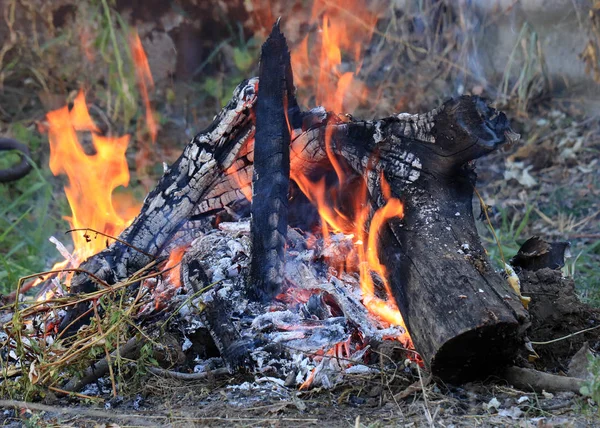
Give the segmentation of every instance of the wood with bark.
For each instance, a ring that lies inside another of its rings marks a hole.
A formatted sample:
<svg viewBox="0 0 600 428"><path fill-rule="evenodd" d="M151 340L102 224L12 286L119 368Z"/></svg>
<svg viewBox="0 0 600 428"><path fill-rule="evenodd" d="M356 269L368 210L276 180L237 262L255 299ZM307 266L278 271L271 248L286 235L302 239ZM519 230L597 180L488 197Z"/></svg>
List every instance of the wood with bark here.
<svg viewBox="0 0 600 428"><path fill-rule="evenodd" d="M585 380L577 378L565 376L561 376L536 370L517 367L508 367L502 374L502 378L507 381L515 387L522 390L532 390L536 392L540 392L545 391L550 392L569 391L580 394L580 388L584 385Z"/></svg>
<svg viewBox="0 0 600 428"><path fill-rule="evenodd" d="M331 134L331 150L344 160L357 177L365 177L373 212L386 203L381 187L381 173L391 185L392 195L403 202L405 213L403 220L391 220L379 232L381 261L387 268L393 293L417 348L434 375L446 380L462 380L484 374L499 366L508 364L521 343L523 332L527 325L527 315L517 296L502 277L490 267L476 232L471 205L475 177L471 161L492 151L514 136L504 115L489 108L477 97L460 97L424 115L401 114L379 120L345 122L319 107L292 119L291 171L307 172L328 164L325 135ZM148 197L139 216L120 238L151 255L156 255L182 223L196 212L225 207L232 200L241 197L239 182L234 185L227 173L236 168L249 179L253 156L252 138L254 130L252 115L257 83L256 78L239 87L233 101L215 120L211 128L194 139ZM127 277L150 260L148 255L117 243L85 262L83 268L112 283ZM74 279L75 291L88 291L92 281L83 273Z"/></svg>
<svg viewBox="0 0 600 428"><path fill-rule="evenodd" d="M93 382L94 382L108 373L110 364L109 360L105 357L95 363L86 369L81 377L73 377L62 389L69 392L75 392L80 390L85 386ZM124 344L119 347L118 351L116 350L111 353L111 359L121 358L136 359L139 357L139 352L146 341L142 339L138 339L134 337L130 339Z"/></svg>
<svg viewBox="0 0 600 428"><path fill-rule="evenodd" d="M393 197L399 198L404 203L404 219L391 219L379 232L380 259L387 269L392 291L417 349L435 376L450 381L463 380L480 376L510 363L522 341L524 331L528 324L527 314L518 297L501 276L492 269L477 234L472 211L472 202L475 173L470 161L489 153L514 136L504 115L489 108L477 97L462 97L446 103L440 108L423 115L402 114L376 121L355 121L347 123L329 119L326 126L333 127L331 148L366 180L374 210L382 207L386 201L381 188L381 171L390 184ZM323 137L326 131L313 129L293 141L291 150L315 161L325 158Z"/></svg>

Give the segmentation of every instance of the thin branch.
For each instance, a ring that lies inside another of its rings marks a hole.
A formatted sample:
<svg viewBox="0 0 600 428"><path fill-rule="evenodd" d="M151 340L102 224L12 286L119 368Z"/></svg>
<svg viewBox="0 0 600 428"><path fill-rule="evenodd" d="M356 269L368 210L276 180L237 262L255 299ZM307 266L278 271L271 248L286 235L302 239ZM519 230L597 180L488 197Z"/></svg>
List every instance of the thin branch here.
<svg viewBox="0 0 600 428"><path fill-rule="evenodd" d="M212 376L222 376L231 374L227 368L219 368L212 370L203 372L195 373L186 373L169 370L164 369L156 367L149 367L148 371L158 376L174 379L181 380L189 381L205 379Z"/></svg>
<svg viewBox="0 0 600 428"><path fill-rule="evenodd" d="M533 345L546 345L561 341L593 330L600 328L600 325L598 325L593 327L582 330L562 337L547 341L543 342L529 342Z"/></svg>
<svg viewBox="0 0 600 428"><path fill-rule="evenodd" d="M97 234L114 240L135 250L145 255L154 260L157 258L153 255L119 238L99 231L91 228L76 228L72 229L66 231L65 233L69 233L73 232L80 231L92 232Z"/></svg>

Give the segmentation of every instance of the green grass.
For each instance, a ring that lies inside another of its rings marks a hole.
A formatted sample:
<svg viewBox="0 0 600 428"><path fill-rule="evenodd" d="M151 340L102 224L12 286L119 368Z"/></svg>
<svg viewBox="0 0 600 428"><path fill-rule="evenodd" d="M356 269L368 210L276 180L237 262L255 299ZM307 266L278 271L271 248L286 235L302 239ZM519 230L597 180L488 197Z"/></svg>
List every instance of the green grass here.
<svg viewBox="0 0 600 428"><path fill-rule="evenodd" d="M483 244L490 258L498 269L503 269L502 254L506 262L515 255L522 244L533 235L529 230L533 222L542 221L535 213L532 205L528 205L524 213L511 213L505 209L501 209L499 217L493 223L494 231L500 243L500 249L489 226L482 226L480 221L478 225ZM600 307L600 239L586 245L574 239L571 248L572 257L567 260L563 271L565 275L573 277L580 297L585 302L593 306Z"/></svg>
<svg viewBox="0 0 600 428"><path fill-rule="evenodd" d="M51 180L51 175L45 166L39 164L39 159L33 159L34 169L25 177L15 182L0 184L0 198L3 202L0 206L0 293L7 293L14 289L19 278L45 269L51 261L46 258L58 253L52 251L54 247L47 239L52 235L67 230L67 222L62 219L62 215L68 212L65 197L61 190L55 189ZM12 126L12 134L23 143L28 144L35 158L41 146L45 143L37 133L19 124ZM0 151L0 167L7 164L13 155L4 156Z"/></svg>
<svg viewBox="0 0 600 428"><path fill-rule="evenodd" d="M573 253L574 259L568 266L571 271L583 301L596 307L600 307L600 240L581 249L579 253Z"/></svg>
<svg viewBox="0 0 600 428"><path fill-rule="evenodd" d="M533 206L529 205L522 217L515 216L511 216L507 210L500 210L500 221L492 223L496 237L499 239L497 243L489 225L479 228L483 244L491 260L497 264L498 268L503 268L503 257L506 262L517 253L520 246L529 236L524 236L524 232L532 215Z"/></svg>

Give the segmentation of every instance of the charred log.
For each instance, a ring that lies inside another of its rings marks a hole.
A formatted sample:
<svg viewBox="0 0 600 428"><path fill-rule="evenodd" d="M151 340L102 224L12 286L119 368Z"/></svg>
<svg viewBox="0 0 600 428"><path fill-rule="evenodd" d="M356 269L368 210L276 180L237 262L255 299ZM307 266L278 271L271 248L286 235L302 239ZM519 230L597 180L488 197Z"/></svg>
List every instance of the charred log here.
<svg viewBox="0 0 600 428"><path fill-rule="evenodd" d="M262 48L259 78L261 82L256 104L256 128L254 149L253 196L251 226L253 248L248 295L257 301L268 302L280 291L283 282L284 264L284 252L288 221L288 194L290 174L290 135L286 121L286 106L289 101L294 99L293 82L289 81L291 76L290 56L285 39L276 22L271 34Z"/></svg>
<svg viewBox="0 0 600 428"><path fill-rule="evenodd" d="M140 213L129 227L120 235L120 239L101 252L91 257L80 265L80 269L90 273L111 285L130 276L145 266L158 256L170 239L188 219L200 203L207 200L209 195L223 205L230 203L230 193L214 194L215 183L223 180L222 175L233 163L242 147L254 136L254 125L251 114L256 98L258 79L251 79L241 83L236 89L232 100L215 118L211 125L205 130L197 135L186 147L180 157L160 180L155 189L150 192L145 201ZM86 273L81 273L74 276L71 283L73 293L92 292L96 287L94 279ZM70 311L61 324L61 330L68 326L85 311L85 307L81 306ZM70 330L76 329L80 324L76 323L71 326Z"/></svg>
<svg viewBox="0 0 600 428"><path fill-rule="evenodd" d="M435 376L451 381L468 379L487 373L495 367L509 364L521 342L527 323L527 314L517 296L502 277L490 267L476 230L471 205L476 175L469 162L490 152L514 136L504 115L489 108L478 98L463 97L444 104L441 108L424 115L400 115L372 122L332 123L331 118L326 126L333 127L332 149L366 179L374 211L386 204L386 198L381 187L381 171L390 184L392 196L404 203L404 219L391 219L379 235L381 261L387 268L392 291L417 349ZM296 139L292 144L313 159L324 156L323 131L312 130Z"/></svg>
<svg viewBox="0 0 600 428"><path fill-rule="evenodd" d="M547 242L539 237L535 236L526 241L520 248L518 252L510 261L511 266L533 271L545 268L556 269L561 269L565 263L565 259L569 254L570 242Z"/></svg>
<svg viewBox="0 0 600 428"><path fill-rule="evenodd" d="M82 269L111 284L126 278L159 255L179 228L196 213L222 208L243 197L240 189L249 183L254 161L254 201L252 230L256 259L252 261L253 297L263 301L269 300L278 290L282 281L283 251L287 222L287 197L290 168L297 175L330 163L327 150L342 158L356 178L365 180L373 213L383 207L392 196L404 203L404 218L390 220L378 232L381 260L387 269L392 292L418 350L434 375L446 380L463 380L487 373L498 366L509 364L521 342L528 320L518 296L489 264L476 232L471 205L476 175L470 161L489 153L514 136L504 115L489 108L478 98L462 97L424 115L401 114L375 121L343 121L319 107L301 115L294 100L289 55L283 37L276 26L263 54L261 73L264 77L256 108L258 78L239 85L232 101L216 118L211 127L196 137L147 198L140 215L115 243L83 264ZM232 356L231 368L246 364L244 339L227 329L231 302L217 298L206 310L207 320L224 357ZM80 273L72 281L74 292L91 291L95 287L89 275ZM257 117L256 154L253 147L254 113ZM390 190L383 190L382 177L390 184ZM289 148L288 123L293 133ZM71 316L63 320L63 327L71 322ZM325 135L332 136L327 149ZM235 172L235 182L227 176Z"/></svg>

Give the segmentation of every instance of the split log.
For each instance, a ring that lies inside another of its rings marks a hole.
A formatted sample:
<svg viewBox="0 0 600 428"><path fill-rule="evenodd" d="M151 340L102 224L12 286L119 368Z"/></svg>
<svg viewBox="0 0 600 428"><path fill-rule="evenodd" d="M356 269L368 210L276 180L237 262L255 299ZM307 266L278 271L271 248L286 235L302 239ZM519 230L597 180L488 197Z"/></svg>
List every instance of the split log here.
<svg viewBox="0 0 600 428"><path fill-rule="evenodd" d="M253 200L251 212L252 254L249 286L246 293L256 301L269 302L281 290L284 274L284 253L288 222L288 194L290 174L290 135L286 121L286 108L288 101L294 99L294 91L291 73L290 56L286 42L277 21L267 41L262 45L259 77L261 84L256 103L256 127L254 149L253 187Z"/></svg>
<svg viewBox="0 0 600 428"><path fill-rule="evenodd" d="M209 202L208 197L219 200L221 205L229 204L231 193L214 194L215 184L223 180L224 172L231 167L242 147L253 137L254 131L252 111L256 98L258 78L243 81L236 89L232 99L215 118L211 125L197 136L187 145L179 159L172 165L145 199L141 212L130 226L109 247L88 259L79 266L80 270L90 273L111 285L130 276L145 266L158 256L169 240L190 217L201 202ZM74 293L91 292L96 288L93 278L86 273L78 273L72 278L71 289ZM85 311L85 306L79 305L64 318L61 324L61 330L65 329L76 318ZM71 332L80 326L76 323L70 328Z"/></svg>

